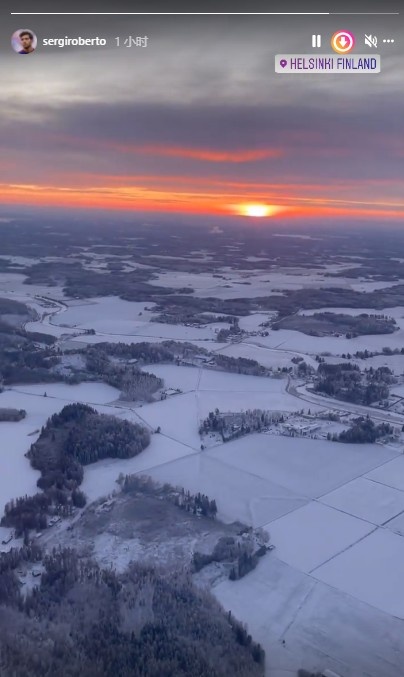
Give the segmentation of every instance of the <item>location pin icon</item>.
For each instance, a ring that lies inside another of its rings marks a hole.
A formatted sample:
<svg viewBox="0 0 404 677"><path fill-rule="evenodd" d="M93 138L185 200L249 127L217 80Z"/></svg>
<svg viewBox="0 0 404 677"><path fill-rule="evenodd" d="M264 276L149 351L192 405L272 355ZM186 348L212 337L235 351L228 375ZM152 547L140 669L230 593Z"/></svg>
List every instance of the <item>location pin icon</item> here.
<svg viewBox="0 0 404 677"><path fill-rule="evenodd" d="M281 59L280 62L281 67L284 68L285 68L285 67L287 64L287 60L283 59Z"/></svg>

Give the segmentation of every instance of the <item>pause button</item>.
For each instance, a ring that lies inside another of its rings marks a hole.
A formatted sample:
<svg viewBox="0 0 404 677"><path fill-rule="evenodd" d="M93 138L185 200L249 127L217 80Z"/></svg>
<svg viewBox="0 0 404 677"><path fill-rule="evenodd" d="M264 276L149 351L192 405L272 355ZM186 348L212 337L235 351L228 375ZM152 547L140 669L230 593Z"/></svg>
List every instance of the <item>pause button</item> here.
<svg viewBox="0 0 404 677"><path fill-rule="evenodd" d="M315 48L320 48L321 46L321 35L319 34L313 34L312 37L312 47Z"/></svg>

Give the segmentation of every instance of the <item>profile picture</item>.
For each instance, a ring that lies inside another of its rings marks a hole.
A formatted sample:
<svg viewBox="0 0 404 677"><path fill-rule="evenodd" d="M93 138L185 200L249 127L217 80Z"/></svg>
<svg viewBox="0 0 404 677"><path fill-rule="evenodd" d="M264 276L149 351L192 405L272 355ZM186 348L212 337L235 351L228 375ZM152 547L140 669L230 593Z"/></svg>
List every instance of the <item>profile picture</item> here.
<svg viewBox="0 0 404 677"><path fill-rule="evenodd" d="M32 30L28 29L18 29L12 35L11 39L12 49L19 54L29 54L35 51L37 44L37 36Z"/></svg>

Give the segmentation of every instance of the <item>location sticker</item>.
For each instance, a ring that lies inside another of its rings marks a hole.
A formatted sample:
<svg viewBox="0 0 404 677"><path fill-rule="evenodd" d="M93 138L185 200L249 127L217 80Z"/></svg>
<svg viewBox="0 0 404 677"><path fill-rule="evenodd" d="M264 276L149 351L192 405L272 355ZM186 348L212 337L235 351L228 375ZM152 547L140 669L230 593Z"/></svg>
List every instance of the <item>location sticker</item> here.
<svg viewBox="0 0 404 677"><path fill-rule="evenodd" d="M281 67L284 68L287 66L287 60L283 59L281 59L280 62Z"/></svg>

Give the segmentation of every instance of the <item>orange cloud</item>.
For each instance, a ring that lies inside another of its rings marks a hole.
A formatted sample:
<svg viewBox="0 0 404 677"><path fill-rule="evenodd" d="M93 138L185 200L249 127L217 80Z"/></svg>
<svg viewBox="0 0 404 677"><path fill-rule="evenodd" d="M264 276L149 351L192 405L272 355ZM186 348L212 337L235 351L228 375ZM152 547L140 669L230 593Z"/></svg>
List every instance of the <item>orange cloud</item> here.
<svg viewBox="0 0 404 677"><path fill-rule="evenodd" d="M404 204L391 201L350 201L322 198L311 198L276 196L253 195L247 192L200 192L167 188L156 188L137 186L92 186L82 187L40 186L33 184L4 184L0 186L1 203L6 204L31 205L77 209L95 209L137 211L149 211L175 213L230 215L240 214L240 204L256 203L268 205L272 214L279 218L355 218L404 220Z"/></svg>
<svg viewBox="0 0 404 677"><path fill-rule="evenodd" d="M228 150L216 150L200 148L190 148L158 145L156 146L131 146L129 150L149 155L158 155L170 157L180 157L218 163L243 163L256 161L269 158L278 158L285 154L281 149L265 149L257 150L241 149L232 151Z"/></svg>
<svg viewBox="0 0 404 677"><path fill-rule="evenodd" d="M81 150L84 146L100 152L111 151L126 154L136 154L152 156L175 157L215 163L248 163L270 158L276 159L285 156L285 149L269 147L258 149L241 148L235 149L222 149L203 147L176 146L162 143L152 144L142 144L124 143L109 139L82 138L61 133L46 132L36 138L43 138L44 144L51 142L61 143L71 148L75 147Z"/></svg>

